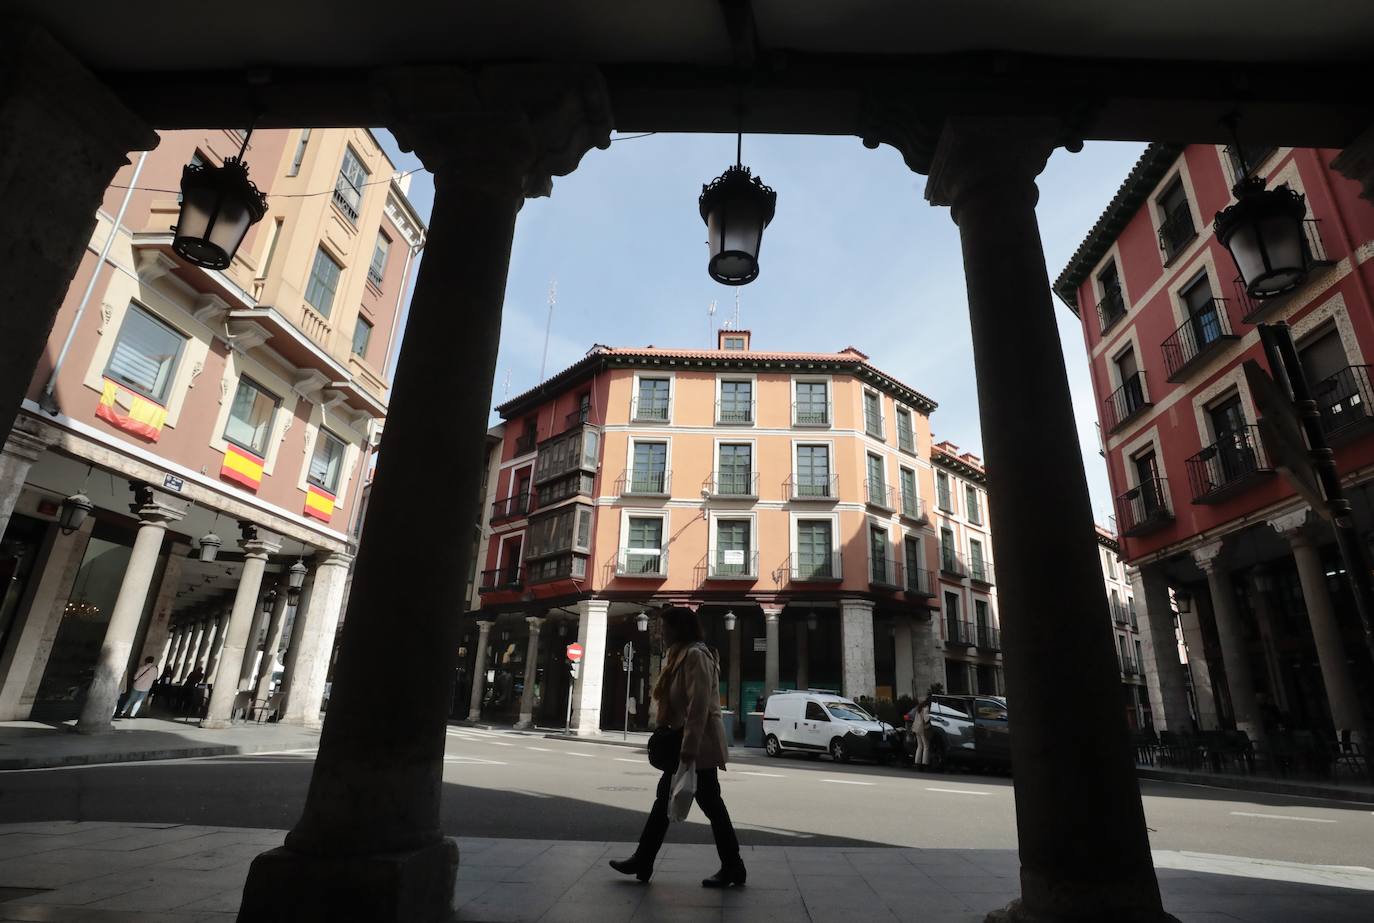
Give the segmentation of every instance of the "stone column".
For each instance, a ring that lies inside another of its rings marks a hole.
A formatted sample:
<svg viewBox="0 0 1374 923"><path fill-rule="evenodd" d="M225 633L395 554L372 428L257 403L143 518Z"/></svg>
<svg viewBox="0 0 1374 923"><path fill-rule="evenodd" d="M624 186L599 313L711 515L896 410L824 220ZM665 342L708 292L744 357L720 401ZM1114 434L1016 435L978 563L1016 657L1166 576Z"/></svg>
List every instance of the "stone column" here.
<svg viewBox="0 0 1374 923"><path fill-rule="evenodd" d="M1261 565L1251 569L1249 591L1258 626L1269 689L1273 698L1273 703L1280 712L1288 712L1288 697L1279 656L1275 628L1277 616L1271 590L1273 579L1270 569Z"/></svg>
<svg viewBox="0 0 1374 923"><path fill-rule="evenodd" d="M183 511L158 503L146 485L134 486L139 502L130 507L140 521L133 548L116 599L92 680L75 729L80 733L99 733L112 730L112 719L146 602L149 589L156 568L167 526L182 519Z"/></svg>
<svg viewBox="0 0 1374 923"><path fill-rule="evenodd" d="M911 617L905 613L899 613L895 618L893 635L894 645L895 677L894 701L902 695L914 695L912 630Z"/></svg>
<svg viewBox="0 0 1374 923"><path fill-rule="evenodd" d="M173 648L167 665L170 669L170 675L173 682L177 681L183 669L188 656L188 651L192 633L192 627L184 621L176 630Z"/></svg>
<svg viewBox="0 0 1374 923"><path fill-rule="evenodd" d="M874 606L871 601L856 599L846 599L841 601L842 685L842 694L851 699L866 696L872 698L876 693L876 672L874 650L873 614Z"/></svg>
<svg viewBox="0 0 1374 923"><path fill-rule="evenodd" d="M283 635L287 614L290 607L290 592L288 588L288 578L284 575L276 584L277 593L274 599L266 639L264 643L262 657L254 686L253 699L256 701L269 699L271 684Z"/></svg>
<svg viewBox="0 0 1374 923"><path fill-rule="evenodd" d="M809 667L810 613L805 620L799 621L796 636L796 685L798 689L803 690L809 688Z"/></svg>
<svg viewBox="0 0 1374 923"><path fill-rule="evenodd" d="M250 623L245 639L245 645L239 668L239 688L253 689L256 685L255 681L259 668L259 647L258 638L264 633L264 629L270 625L271 608L262 606L265 599L259 597L250 616Z"/></svg>
<svg viewBox="0 0 1374 923"><path fill-rule="evenodd" d="M301 629L298 636L294 625L292 646L288 653L285 671L286 686L281 703L280 721L314 727L320 725L320 711L341 612L352 556L344 553L329 553L315 568L308 595L303 594L297 608L296 621ZM331 690L331 712L335 701ZM375 684L371 691L374 696L377 690ZM392 696L382 696L394 703Z"/></svg>
<svg viewBox="0 0 1374 923"><path fill-rule="evenodd" d="M944 643L940 631L940 620L937 615L929 614L922 618L916 619L911 627L914 666L913 670L914 696L918 701L926 696L931 685L935 683L945 684L945 668Z"/></svg>
<svg viewBox="0 0 1374 923"><path fill-rule="evenodd" d="M206 728L221 728L231 726L236 701L246 680L242 676L242 668L250 641L248 636L260 609L261 585L268 557L280 549L280 543L259 538L255 530L249 529L247 537L239 541L245 557L243 569L228 618L223 630L223 641L216 678L205 717L200 726Z"/></svg>
<svg viewBox="0 0 1374 923"><path fill-rule="evenodd" d="M764 695L765 699L779 688L780 626L781 607L774 608L764 607L763 612L765 620L767 650L765 658L765 682Z"/></svg>
<svg viewBox="0 0 1374 923"><path fill-rule="evenodd" d="M1201 625L1201 600L1194 595L1185 612L1181 610L1186 607L1180 603L1179 623L1188 657L1187 673L1191 677L1193 696L1197 710L1199 730L1214 730L1220 727L1216 696L1211 676L1211 669L1207 659L1206 647Z"/></svg>
<svg viewBox="0 0 1374 923"><path fill-rule="evenodd" d="M186 648L174 678L177 683L181 683L193 668L196 662L196 658L203 640L204 628L204 619L198 618L188 626Z"/></svg>
<svg viewBox="0 0 1374 923"><path fill-rule="evenodd" d="M573 687L572 725L578 735L590 736L598 734L600 730L603 680L606 655L606 637L609 602L604 600L583 600L578 603L579 615L578 641L584 652Z"/></svg>
<svg viewBox="0 0 1374 923"><path fill-rule="evenodd" d="M533 726L534 691L537 680L539 641L540 632L545 619L541 617L526 617L529 633L525 663L525 671L519 718L516 728L528 728Z"/></svg>
<svg viewBox="0 0 1374 923"><path fill-rule="evenodd" d="M203 681L208 682L212 674L212 667L217 666L216 651L216 643L219 639L221 615L218 611L206 618L201 626L200 637L192 663L192 670L198 669L202 672Z"/></svg>
<svg viewBox="0 0 1374 923"><path fill-rule="evenodd" d="M162 565L161 579L152 611L138 654L130 663L130 669L136 670L146 657L153 656L158 662L159 674L162 668L161 660L169 640L171 617L184 563L190 546L173 541L170 545L168 555Z"/></svg>
<svg viewBox="0 0 1374 923"><path fill-rule="evenodd" d="M1240 616L1237 611L1229 572L1221 559L1222 541L1218 540L1193 549L1192 555L1207 576L1210 598L1218 635L1234 721L1238 729L1246 732L1250 739L1258 745L1264 737L1247 644L1241 632Z"/></svg>
<svg viewBox="0 0 1374 923"><path fill-rule="evenodd" d="M1369 740L1357 689L1350 672L1350 665L1314 535L1305 510L1270 521L1272 525L1289 541L1295 559L1333 723L1338 732L1345 729L1351 730L1353 738L1367 754Z"/></svg>
<svg viewBox="0 0 1374 923"><path fill-rule="evenodd" d="M483 698L490 630L496 624L490 620L477 621L479 632L476 648L476 658L474 664L468 721L480 721ZM585 669L586 661L585 657L579 670Z"/></svg>
<svg viewBox="0 0 1374 923"><path fill-rule="evenodd" d="M0 454L0 537L4 534L16 503L23 489L31 466L47 449L49 442L44 428L30 417L21 414L14 420L14 428L4 441Z"/></svg>
<svg viewBox="0 0 1374 923"><path fill-rule="evenodd" d="M1134 571L1131 576L1133 595L1136 605L1143 659L1141 668L1144 673L1155 729L1186 733L1191 727L1184 666L1180 662L1168 585L1161 568L1147 565Z"/></svg>
<svg viewBox="0 0 1374 923"><path fill-rule="evenodd" d="M931 161L925 195L933 204L950 206L962 244L986 463L995 476L996 498L988 507L998 580L1008 693L1017 717L1012 739L1022 898L988 920L1113 919L1123 921L1165 920L1151 858L1127 725L1122 719L1119 666L1093 529L1093 517L1082 463L1075 454L1026 452L1027 444L1076 445L1077 431L1035 212L1038 193L1035 182L1063 128L1038 119L956 117L944 121ZM1080 719L1095 732L1081 735L1063 734L1063 676L1072 668ZM908 140L907 162L921 164L920 131L911 132L913 116L906 116L904 135L875 127L880 139ZM1064 540L1045 542L1044 520L1051 508Z"/></svg>

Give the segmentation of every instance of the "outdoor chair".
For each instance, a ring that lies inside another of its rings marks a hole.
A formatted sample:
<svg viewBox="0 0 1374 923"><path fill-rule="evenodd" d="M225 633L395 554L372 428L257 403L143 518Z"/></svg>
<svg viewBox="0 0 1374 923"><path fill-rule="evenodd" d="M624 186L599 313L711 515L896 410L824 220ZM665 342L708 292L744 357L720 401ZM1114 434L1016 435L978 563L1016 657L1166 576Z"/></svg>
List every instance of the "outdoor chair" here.
<svg viewBox="0 0 1374 923"><path fill-rule="evenodd" d="M1354 777L1364 777L1369 775L1369 764L1359 744L1352 740L1351 729L1342 729L1336 742L1334 757L1331 766L1333 779L1338 776L1342 767L1348 768Z"/></svg>

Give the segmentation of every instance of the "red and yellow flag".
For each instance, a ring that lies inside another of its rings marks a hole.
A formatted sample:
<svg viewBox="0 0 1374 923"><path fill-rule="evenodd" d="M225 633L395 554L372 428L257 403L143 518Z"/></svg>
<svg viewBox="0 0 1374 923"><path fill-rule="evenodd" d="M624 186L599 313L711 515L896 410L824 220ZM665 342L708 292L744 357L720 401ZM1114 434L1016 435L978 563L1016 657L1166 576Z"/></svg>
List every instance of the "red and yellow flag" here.
<svg viewBox="0 0 1374 923"><path fill-rule="evenodd" d="M336 499L334 495L312 484L309 483L305 503L304 514L327 523L331 521Z"/></svg>
<svg viewBox="0 0 1374 923"><path fill-rule="evenodd" d="M260 486L263 475L264 460L249 452L231 443L227 445L220 476L221 478L233 481L252 490L256 490Z"/></svg>
<svg viewBox="0 0 1374 923"><path fill-rule="evenodd" d="M158 440L167 415L167 408L136 393L120 387L116 382L104 379L101 399L95 415L118 428L154 442ZM128 410L121 409L127 406Z"/></svg>

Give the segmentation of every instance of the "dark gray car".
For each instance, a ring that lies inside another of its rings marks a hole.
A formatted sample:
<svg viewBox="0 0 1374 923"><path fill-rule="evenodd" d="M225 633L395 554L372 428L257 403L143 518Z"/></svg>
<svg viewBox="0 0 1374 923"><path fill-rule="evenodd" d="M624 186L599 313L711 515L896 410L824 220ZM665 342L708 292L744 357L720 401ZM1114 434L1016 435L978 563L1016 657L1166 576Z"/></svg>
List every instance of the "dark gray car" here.
<svg viewBox="0 0 1374 923"><path fill-rule="evenodd" d="M929 765L933 772L956 766L1010 769L1011 757L1007 700L999 696L961 695L937 695L932 698L929 734ZM915 744L914 735L907 731L907 757L914 760Z"/></svg>

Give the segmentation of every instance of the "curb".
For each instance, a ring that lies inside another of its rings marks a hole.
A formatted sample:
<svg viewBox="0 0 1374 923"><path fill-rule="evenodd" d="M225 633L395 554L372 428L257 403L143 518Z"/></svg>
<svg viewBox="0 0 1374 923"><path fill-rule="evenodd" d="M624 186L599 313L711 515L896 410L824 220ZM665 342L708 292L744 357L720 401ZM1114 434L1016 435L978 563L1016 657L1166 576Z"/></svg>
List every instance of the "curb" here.
<svg viewBox="0 0 1374 923"><path fill-rule="evenodd" d="M250 754L254 750L244 750L236 746L226 745L208 746L145 751L79 754L72 754L56 757L32 757L0 759L0 771L52 768L87 765L200 758L225 755Z"/></svg>
<svg viewBox="0 0 1374 923"><path fill-rule="evenodd" d="M612 740L555 732L543 734L545 739L566 741L571 742L597 744L632 749L642 752L647 752L646 744L632 740Z"/></svg>
<svg viewBox="0 0 1374 923"><path fill-rule="evenodd" d="M1210 778L1191 773L1157 769L1137 768L1138 779L1194 785L1201 787L1332 800L1369 805L1374 805L1374 792L1313 783L1272 779L1252 778L1243 779L1229 778Z"/></svg>

